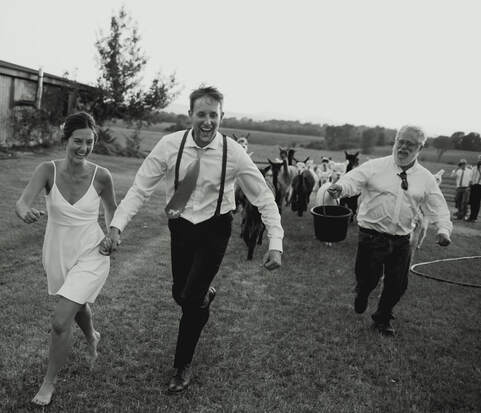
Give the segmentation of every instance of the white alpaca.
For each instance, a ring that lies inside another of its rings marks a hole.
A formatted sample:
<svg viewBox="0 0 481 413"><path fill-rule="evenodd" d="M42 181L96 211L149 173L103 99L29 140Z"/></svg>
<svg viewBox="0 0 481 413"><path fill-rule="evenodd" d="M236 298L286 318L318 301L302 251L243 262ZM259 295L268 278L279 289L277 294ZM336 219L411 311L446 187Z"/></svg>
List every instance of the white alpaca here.
<svg viewBox="0 0 481 413"><path fill-rule="evenodd" d="M302 173L306 168L306 164L304 162L300 161L296 163L295 167L297 168L297 172L300 173Z"/></svg>
<svg viewBox="0 0 481 413"><path fill-rule="evenodd" d="M338 201L330 196L328 192L327 193L328 188L333 184L330 182L325 182L318 190L316 196L316 206L325 205L338 205Z"/></svg>
<svg viewBox="0 0 481 413"><path fill-rule="evenodd" d="M346 171L347 165L347 161L343 162L331 162L331 169L333 172L337 172L341 174L344 174Z"/></svg>
<svg viewBox="0 0 481 413"><path fill-rule="evenodd" d="M317 166L316 173L318 177L319 183L319 187L326 183L327 182L329 182L332 174L332 171L328 158L323 158L320 164Z"/></svg>

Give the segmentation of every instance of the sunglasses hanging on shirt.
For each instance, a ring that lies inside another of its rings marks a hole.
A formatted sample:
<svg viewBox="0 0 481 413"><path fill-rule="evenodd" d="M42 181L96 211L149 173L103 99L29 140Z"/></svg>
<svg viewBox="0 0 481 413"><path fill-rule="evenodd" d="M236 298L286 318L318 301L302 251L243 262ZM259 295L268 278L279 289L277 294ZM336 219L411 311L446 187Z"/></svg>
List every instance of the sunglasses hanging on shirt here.
<svg viewBox="0 0 481 413"><path fill-rule="evenodd" d="M401 187L403 190L407 190L408 188L408 186L407 175L405 171L400 172L402 173L397 174L401 179Z"/></svg>

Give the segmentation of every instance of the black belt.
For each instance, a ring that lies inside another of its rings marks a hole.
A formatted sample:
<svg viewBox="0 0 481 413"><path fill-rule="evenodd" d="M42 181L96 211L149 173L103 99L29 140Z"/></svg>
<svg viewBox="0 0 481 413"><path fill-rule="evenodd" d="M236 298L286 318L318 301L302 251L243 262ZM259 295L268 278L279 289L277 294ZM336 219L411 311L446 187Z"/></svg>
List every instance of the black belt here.
<svg viewBox="0 0 481 413"><path fill-rule="evenodd" d="M410 234L402 235L395 235L376 231L376 230L360 227L359 226L359 231L362 232L383 237L393 239L405 239L410 237Z"/></svg>

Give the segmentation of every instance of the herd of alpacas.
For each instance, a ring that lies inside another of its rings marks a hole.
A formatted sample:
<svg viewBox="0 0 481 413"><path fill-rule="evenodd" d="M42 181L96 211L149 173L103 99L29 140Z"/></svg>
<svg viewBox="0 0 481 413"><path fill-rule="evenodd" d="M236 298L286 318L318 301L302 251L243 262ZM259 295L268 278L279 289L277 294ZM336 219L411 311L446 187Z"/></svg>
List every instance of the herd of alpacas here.
<svg viewBox="0 0 481 413"><path fill-rule="evenodd" d="M355 219L358 203L358 196L343 198L339 201L331 198L327 191L330 185L334 183L343 175L359 165L359 152L351 153L345 152L345 162L334 162L331 158L323 157L318 165L308 157L303 160L296 160L295 155L295 148L279 147L279 157L273 161L269 159L267 166L259 168L273 194L280 213L282 214L284 207L289 208L300 217L307 211L311 200L311 196L314 192L313 202L315 206L324 205L343 205L351 211L351 223ZM241 237L247 246L247 259L252 260L256 245L261 245L265 229L258 209L250 203L238 185L235 191L236 209L241 215ZM425 238L429 223L423 215L423 211L419 209L415 227L411 237L411 246L413 254L416 249L420 248ZM233 138L252 156L248 151L248 139L249 135L240 137L233 133ZM440 185L444 169L435 174L436 182Z"/></svg>

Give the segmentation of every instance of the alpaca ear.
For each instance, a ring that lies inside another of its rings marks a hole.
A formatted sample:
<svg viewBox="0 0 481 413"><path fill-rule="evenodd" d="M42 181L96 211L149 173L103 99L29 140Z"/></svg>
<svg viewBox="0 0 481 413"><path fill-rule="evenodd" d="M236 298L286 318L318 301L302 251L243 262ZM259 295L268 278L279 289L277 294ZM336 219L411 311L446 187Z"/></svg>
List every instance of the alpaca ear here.
<svg viewBox="0 0 481 413"><path fill-rule="evenodd" d="M238 141L239 138L237 137L235 133L233 133L232 136L236 142L237 141Z"/></svg>
<svg viewBox="0 0 481 413"><path fill-rule="evenodd" d="M356 152L354 156L357 157L358 156L360 152L358 152L360 151Z"/></svg>

